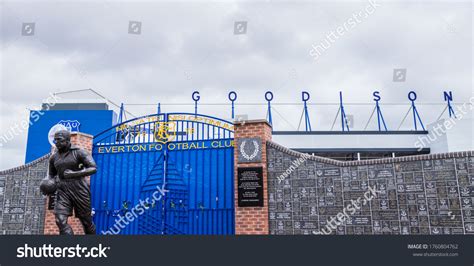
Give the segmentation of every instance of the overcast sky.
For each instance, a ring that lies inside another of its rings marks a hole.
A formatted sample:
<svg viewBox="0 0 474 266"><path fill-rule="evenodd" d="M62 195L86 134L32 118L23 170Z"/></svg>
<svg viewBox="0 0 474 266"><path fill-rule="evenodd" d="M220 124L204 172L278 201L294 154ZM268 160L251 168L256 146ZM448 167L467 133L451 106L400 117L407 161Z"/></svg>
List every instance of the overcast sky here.
<svg viewBox="0 0 474 266"><path fill-rule="evenodd" d="M470 2L437 1L429 2L360 1L356 2L265 1L255 2L162 2L120 3L99 0L92 2L1 2L1 43L0 134L5 134L17 123L28 118L29 109L39 109L42 102L53 92L92 88L115 102L157 104L192 103L191 94L195 89L201 92L201 103L228 103L227 93L234 89L238 94L237 103L265 103L264 92L270 89L274 94L275 111L273 115L275 128L293 130L298 127L302 105L275 105L279 103L300 103L302 89L311 93L310 103L336 103L341 89L346 103L366 103L372 106L346 106L346 112L354 115L355 129L364 129L373 107L372 91L380 90L383 103L408 103L407 94L411 89L417 91L421 114L426 123L434 121L445 107L426 105L422 103L443 103L443 90L452 90L457 103L467 102L472 94L472 20L473 8ZM0 147L0 170L22 164L24 160L27 131ZM313 130L330 130L338 106L310 105L310 112ZM386 119L392 129L396 129L409 107L405 106L384 106ZM265 118L265 106L238 106L236 110L237 114L248 114L250 118ZM230 106L203 106L199 112L230 119ZM156 112L156 106L127 106L128 111L138 115ZM164 105L163 111L193 111L192 105L176 106ZM406 69L405 81L394 81L394 69ZM311 53L311 48L323 43L327 46L316 59ZM129 33L129 21L141 22L140 32ZM34 23L34 30L22 28L25 23ZM247 23L236 29L234 24L240 20ZM408 129L412 122L408 121L401 127ZM337 27L345 28L337 34ZM471 134L465 140L473 139Z"/></svg>

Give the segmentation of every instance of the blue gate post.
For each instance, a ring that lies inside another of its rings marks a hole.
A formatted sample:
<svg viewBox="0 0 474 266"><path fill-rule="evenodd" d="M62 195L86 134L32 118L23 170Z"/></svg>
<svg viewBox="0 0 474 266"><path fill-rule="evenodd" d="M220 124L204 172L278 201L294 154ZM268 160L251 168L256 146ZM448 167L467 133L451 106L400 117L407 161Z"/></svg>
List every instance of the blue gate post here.
<svg viewBox="0 0 474 266"><path fill-rule="evenodd" d="M163 156L164 156L163 171L163 186L162 186L166 191L167 189L167 185L168 165L168 145L164 145ZM165 230L167 213L166 213L168 201L167 203L167 194L163 195L162 213L161 222L162 220L161 233L165 235ZM168 131L167 124L169 120L168 118L169 114L165 114L164 117L164 121L162 121L166 124L164 125L165 129L164 129L167 133ZM196 102L196 112L197 110L197 100Z"/></svg>

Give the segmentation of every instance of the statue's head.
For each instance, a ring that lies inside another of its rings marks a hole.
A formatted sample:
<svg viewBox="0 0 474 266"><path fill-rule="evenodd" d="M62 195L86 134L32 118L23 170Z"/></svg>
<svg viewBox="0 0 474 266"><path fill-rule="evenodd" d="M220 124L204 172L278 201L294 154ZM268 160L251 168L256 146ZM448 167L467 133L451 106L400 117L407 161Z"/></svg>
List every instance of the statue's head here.
<svg viewBox="0 0 474 266"><path fill-rule="evenodd" d="M57 131L54 136L54 141L55 145L59 152L60 151L65 151L70 148L70 132L66 130L59 130L61 131Z"/></svg>

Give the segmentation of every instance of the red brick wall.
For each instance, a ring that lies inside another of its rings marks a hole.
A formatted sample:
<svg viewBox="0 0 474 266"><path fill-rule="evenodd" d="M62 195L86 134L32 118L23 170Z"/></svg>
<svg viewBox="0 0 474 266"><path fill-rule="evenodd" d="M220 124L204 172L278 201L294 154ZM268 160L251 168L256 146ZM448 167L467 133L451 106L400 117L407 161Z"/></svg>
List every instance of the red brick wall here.
<svg viewBox="0 0 474 266"><path fill-rule="evenodd" d="M92 153L92 146L93 136L86 134L78 132L72 132L71 135L71 143ZM46 203L46 208L44 228L44 235L56 235L60 233L56 225L55 221L55 217L53 211L47 209L49 197ZM68 218L68 222L71 226L75 234L83 235L84 233L82 226L79 220L73 216ZM86 178L89 180L89 177Z"/></svg>
<svg viewBox="0 0 474 266"><path fill-rule="evenodd" d="M238 149L234 148L234 163L235 167L234 172L234 198L235 214L235 235L252 235L250 234L264 235L269 234L268 193L267 172L266 141L272 139L272 129L266 120L255 120L254 121L236 122L234 125L234 143L238 144L238 139L245 138L259 137L262 141L262 161L259 163L238 163ZM238 167L263 167L263 175L264 207L238 207L237 172Z"/></svg>

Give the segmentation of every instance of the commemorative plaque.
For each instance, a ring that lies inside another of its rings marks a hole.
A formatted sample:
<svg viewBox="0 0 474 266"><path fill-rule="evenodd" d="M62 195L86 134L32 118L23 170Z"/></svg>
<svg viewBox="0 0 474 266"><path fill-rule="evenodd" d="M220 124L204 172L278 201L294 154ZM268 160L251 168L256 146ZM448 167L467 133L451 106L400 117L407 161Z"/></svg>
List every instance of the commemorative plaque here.
<svg viewBox="0 0 474 266"><path fill-rule="evenodd" d="M245 167L243 168L238 168L238 207L263 207L263 167Z"/></svg>

